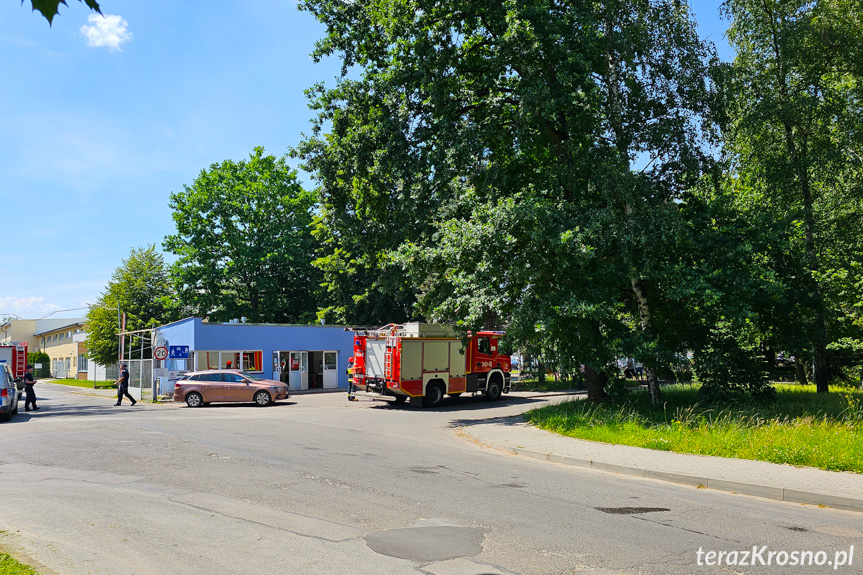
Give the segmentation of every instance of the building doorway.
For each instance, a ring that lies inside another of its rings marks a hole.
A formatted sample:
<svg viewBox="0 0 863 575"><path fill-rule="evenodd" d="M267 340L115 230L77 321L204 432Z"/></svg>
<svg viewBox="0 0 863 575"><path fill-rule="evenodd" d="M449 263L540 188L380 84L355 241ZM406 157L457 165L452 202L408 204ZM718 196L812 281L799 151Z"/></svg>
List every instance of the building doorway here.
<svg viewBox="0 0 863 575"><path fill-rule="evenodd" d="M325 389L338 388L337 351L307 350L298 350L296 351L273 351L273 378L288 384L292 391L300 391L310 389Z"/></svg>

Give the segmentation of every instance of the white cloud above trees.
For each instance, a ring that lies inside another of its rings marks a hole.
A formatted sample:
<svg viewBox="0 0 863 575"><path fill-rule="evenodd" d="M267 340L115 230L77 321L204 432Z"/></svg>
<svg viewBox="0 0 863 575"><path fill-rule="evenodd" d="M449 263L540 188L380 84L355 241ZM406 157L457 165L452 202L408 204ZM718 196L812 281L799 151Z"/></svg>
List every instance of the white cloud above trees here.
<svg viewBox="0 0 863 575"><path fill-rule="evenodd" d="M103 47L107 48L111 51L121 51L121 45L128 42L132 39L132 33L128 31L128 22L119 15L105 15L93 14L88 17L89 25L82 26L80 29L81 35L85 37L88 46L95 47Z"/></svg>

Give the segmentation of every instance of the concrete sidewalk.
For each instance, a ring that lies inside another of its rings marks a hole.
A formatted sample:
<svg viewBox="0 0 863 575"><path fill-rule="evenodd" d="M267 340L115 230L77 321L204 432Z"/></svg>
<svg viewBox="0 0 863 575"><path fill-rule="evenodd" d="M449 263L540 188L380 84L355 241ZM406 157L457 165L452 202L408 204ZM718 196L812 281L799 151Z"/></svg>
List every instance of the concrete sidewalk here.
<svg viewBox="0 0 863 575"><path fill-rule="evenodd" d="M834 508L863 512L863 475L845 472L835 472L750 460L684 454L574 439L539 429L523 421L520 415L490 423L479 423L461 428L464 435L482 445L509 453L576 466L640 477L650 478L791 502L822 505Z"/></svg>

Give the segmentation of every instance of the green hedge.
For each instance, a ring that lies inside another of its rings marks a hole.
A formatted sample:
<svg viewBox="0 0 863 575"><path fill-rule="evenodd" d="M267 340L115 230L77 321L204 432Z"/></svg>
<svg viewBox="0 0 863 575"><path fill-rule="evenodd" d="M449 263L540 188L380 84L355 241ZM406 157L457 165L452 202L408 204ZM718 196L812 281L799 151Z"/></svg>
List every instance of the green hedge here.
<svg viewBox="0 0 863 575"><path fill-rule="evenodd" d="M34 371L34 376L37 378L51 378L50 367L50 358L46 352L32 352L28 354L28 363L33 365L40 363L43 367Z"/></svg>

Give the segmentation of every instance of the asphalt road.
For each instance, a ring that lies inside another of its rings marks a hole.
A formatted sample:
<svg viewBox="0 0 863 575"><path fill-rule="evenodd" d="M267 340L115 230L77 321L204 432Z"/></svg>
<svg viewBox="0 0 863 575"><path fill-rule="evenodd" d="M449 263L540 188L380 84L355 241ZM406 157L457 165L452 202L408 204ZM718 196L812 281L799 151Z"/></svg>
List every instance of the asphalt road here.
<svg viewBox="0 0 863 575"><path fill-rule="evenodd" d="M556 395L514 394L495 404L472 399L446 400L442 408L430 410L365 401L348 403L344 393L299 396L265 409L247 405L214 405L196 410L176 405L113 406L109 398L80 396L57 386L40 385L40 411L0 425L0 545L46 574L227 574L238 573L391 574L726 573L863 573L863 516L856 513L786 503L593 471L499 453L476 445L458 434L459 427L470 422L508 416L559 399ZM708 551L737 552L737 563L755 546L760 550L753 566L705 566ZM826 563L822 566L791 566L795 552L809 551ZM785 567L760 565L772 552L787 553ZM854 545L853 565L831 565Z"/></svg>

